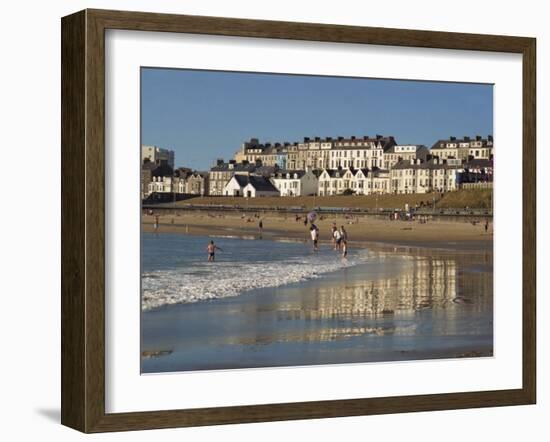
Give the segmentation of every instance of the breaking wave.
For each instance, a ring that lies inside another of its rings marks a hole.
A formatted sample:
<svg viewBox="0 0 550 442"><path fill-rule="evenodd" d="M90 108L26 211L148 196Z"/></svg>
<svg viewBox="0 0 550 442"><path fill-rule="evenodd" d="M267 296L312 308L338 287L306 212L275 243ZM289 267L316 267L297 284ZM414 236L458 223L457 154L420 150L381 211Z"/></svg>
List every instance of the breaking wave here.
<svg viewBox="0 0 550 442"><path fill-rule="evenodd" d="M276 287L321 277L322 275L365 262L367 255L366 250L356 252L346 260L342 260L335 252L321 253L288 258L283 261L272 261L268 260L259 262L241 261L218 261L214 263L196 262L181 268L152 270L142 274L142 310L148 310L171 304L188 303L235 296L254 289Z"/></svg>

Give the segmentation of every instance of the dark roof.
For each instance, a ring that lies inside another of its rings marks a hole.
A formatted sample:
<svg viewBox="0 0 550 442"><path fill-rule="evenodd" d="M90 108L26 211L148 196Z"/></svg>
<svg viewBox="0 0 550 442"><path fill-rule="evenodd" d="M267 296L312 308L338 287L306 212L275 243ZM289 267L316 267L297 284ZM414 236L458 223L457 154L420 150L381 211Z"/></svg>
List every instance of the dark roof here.
<svg viewBox="0 0 550 442"><path fill-rule="evenodd" d="M347 144L366 141L371 142L380 143L383 149L385 150L396 144L396 142L393 136L381 136L379 135L375 137L364 136L356 137L350 137L338 139L340 137L305 137L308 139L299 142L310 143L312 142L319 143L323 143L330 142L334 143L339 142ZM262 150L260 154L275 154L286 153L289 146L297 146L298 142L290 143L286 142L272 143L256 143L244 142L244 148L245 152L254 149ZM353 149L364 149L366 146L346 146L346 148Z"/></svg>
<svg viewBox="0 0 550 442"><path fill-rule="evenodd" d="M464 165L465 168L492 168L493 166L493 161L488 159L473 159L471 160L466 162Z"/></svg>
<svg viewBox="0 0 550 442"><path fill-rule="evenodd" d="M228 167L231 165L228 163L224 163L212 167L209 171L224 171L247 172L252 172L256 169L257 165L250 163L246 164L240 163L235 163L232 168Z"/></svg>
<svg viewBox="0 0 550 442"><path fill-rule="evenodd" d="M469 137L450 139L441 139L437 141L432 145L431 149L436 149L447 148L439 146L443 143L445 144L450 143L464 143L477 142L482 141L482 147L487 147L489 141L491 144L493 141L491 134L486 138L482 138L478 136L474 137Z"/></svg>
<svg viewBox="0 0 550 442"><path fill-rule="evenodd" d="M421 144L393 144L395 145L391 145L386 151L385 149L385 153L403 153L401 152L395 152L395 147L398 146L415 146L417 151L422 148L426 148L426 146Z"/></svg>
<svg viewBox="0 0 550 442"><path fill-rule="evenodd" d="M290 178L294 180L294 175L297 174L297 177L300 178L305 175L306 172L303 170L278 170L274 175L275 178L286 178L287 174L290 174Z"/></svg>
<svg viewBox="0 0 550 442"><path fill-rule="evenodd" d="M386 151L396 144L395 138L392 136L388 136L386 137L375 137L377 138L369 137L345 138L340 140L336 139L332 141L339 143L344 143L347 150L348 149L365 149L365 146L352 146L348 143L354 143L367 141L368 142L380 143L383 150Z"/></svg>
<svg viewBox="0 0 550 442"><path fill-rule="evenodd" d="M277 188L272 184L270 180L264 177L260 176L248 175L243 175L237 174L232 177L236 180L240 187L244 187L250 184L258 191L268 191L279 192Z"/></svg>
<svg viewBox="0 0 550 442"><path fill-rule="evenodd" d="M250 184L258 191L266 191L279 192L277 188L272 184L270 180L264 177L253 176L249 176L249 184Z"/></svg>

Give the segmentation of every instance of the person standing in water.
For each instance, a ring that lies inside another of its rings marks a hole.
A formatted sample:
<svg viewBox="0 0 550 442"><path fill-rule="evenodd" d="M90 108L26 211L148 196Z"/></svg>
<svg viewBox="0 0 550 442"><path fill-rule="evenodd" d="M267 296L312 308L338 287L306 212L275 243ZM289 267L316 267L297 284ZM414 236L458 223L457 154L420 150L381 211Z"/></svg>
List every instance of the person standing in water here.
<svg viewBox="0 0 550 442"><path fill-rule="evenodd" d="M341 241L342 249L342 259L347 259L347 254L348 250L347 241L348 240L344 239Z"/></svg>
<svg viewBox="0 0 550 442"><path fill-rule="evenodd" d="M340 229L340 233L341 235L342 241L347 241L348 239L347 231L345 229L343 225L342 225Z"/></svg>
<svg viewBox="0 0 550 442"><path fill-rule="evenodd" d="M334 250L340 250L342 235L340 231L336 228L333 231L334 246Z"/></svg>
<svg viewBox="0 0 550 442"><path fill-rule="evenodd" d="M318 227L314 224L312 222L310 229L310 233L313 244L313 250L316 251L319 249L318 246L319 231Z"/></svg>
<svg viewBox="0 0 550 442"><path fill-rule="evenodd" d="M222 251L223 250L215 245L213 240L211 240L207 247L208 255L208 262L214 262L215 260L215 251L218 250Z"/></svg>
<svg viewBox="0 0 550 442"><path fill-rule="evenodd" d="M335 233L337 229L336 224L334 221L332 224L331 231L331 235L330 235L334 250L335 248L336 250L336 240Z"/></svg>

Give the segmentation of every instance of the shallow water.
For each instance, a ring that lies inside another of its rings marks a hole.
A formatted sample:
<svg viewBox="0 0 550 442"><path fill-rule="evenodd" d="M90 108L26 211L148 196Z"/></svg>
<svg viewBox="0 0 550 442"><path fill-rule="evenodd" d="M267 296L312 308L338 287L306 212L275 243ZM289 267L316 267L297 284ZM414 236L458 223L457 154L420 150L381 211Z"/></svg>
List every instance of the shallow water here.
<svg viewBox="0 0 550 442"><path fill-rule="evenodd" d="M492 254L415 250L351 250L349 260L344 261L325 245L320 253L313 254L307 244L227 239L214 239L224 251L217 256L218 262L211 264L205 263L206 238L177 235L152 235L142 241L143 286L153 298L155 286L148 281L157 272L157 281L162 281L166 272L171 274L170 284L181 285L173 297L163 295L159 297L170 301L154 304L143 302L142 325L142 351L161 352L159 357L142 358L142 371L146 373L193 370L407 360L491 355L493 342ZM208 291L200 290L200 281L210 282L211 294L201 298ZM182 251L182 256L168 257L175 250ZM247 269L254 274L244 276Z"/></svg>
<svg viewBox="0 0 550 442"><path fill-rule="evenodd" d="M142 309L147 310L169 304L186 303L239 295L253 289L275 287L319 277L324 274L363 263L370 259L366 250L356 250L350 253L344 261L340 255L326 247L314 253L311 247L299 242L290 242L259 240L252 241L234 238L215 238L215 245L221 249L216 251L216 262L208 263L206 247L212 238L197 236L189 236L177 234L165 234L159 235L142 233Z"/></svg>

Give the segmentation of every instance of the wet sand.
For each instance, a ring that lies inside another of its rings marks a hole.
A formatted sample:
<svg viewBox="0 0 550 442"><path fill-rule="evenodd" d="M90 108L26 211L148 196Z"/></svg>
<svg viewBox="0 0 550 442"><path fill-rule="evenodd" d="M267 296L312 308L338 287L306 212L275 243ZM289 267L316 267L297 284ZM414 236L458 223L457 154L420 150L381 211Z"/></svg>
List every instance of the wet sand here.
<svg viewBox="0 0 550 442"><path fill-rule="evenodd" d="M257 289L235 297L195 303L166 306L142 313L142 372L147 373L181 371L388 361L491 356L493 344L492 252L471 250L453 251L403 247L370 247L372 258L368 263L331 273L320 278L275 288Z"/></svg>
<svg viewBox="0 0 550 442"><path fill-rule="evenodd" d="M416 221L392 221L372 216L349 218L342 216L327 216L314 222L320 228L320 242L330 242L330 228L334 221L338 227L344 225L349 235L352 246L365 246L372 243L461 250L476 250L491 251L493 244L493 227L491 222L486 234L483 222L479 221L475 225L468 219L458 217L447 220L433 220L423 223ZM160 215L158 232L182 233L194 235L228 236L255 238L260 236L258 225L260 218L248 215L222 214L194 211L190 211L177 215ZM297 222L294 215L274 214L260 215L263 225L261 234L264 239L286 239L309 240L309 233L303 222L303 216ZM154 215L143 215L142 220L142 228L144 232L153 232Z"/></svg>

